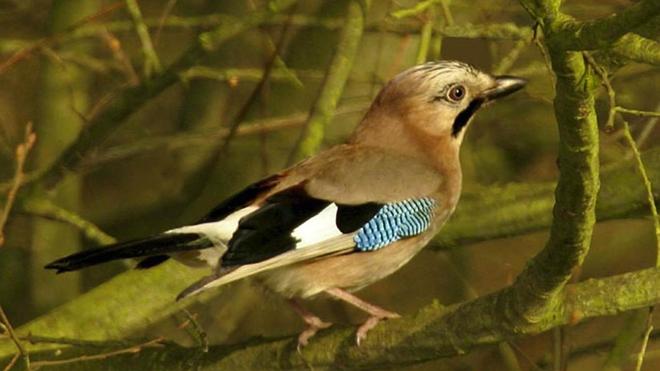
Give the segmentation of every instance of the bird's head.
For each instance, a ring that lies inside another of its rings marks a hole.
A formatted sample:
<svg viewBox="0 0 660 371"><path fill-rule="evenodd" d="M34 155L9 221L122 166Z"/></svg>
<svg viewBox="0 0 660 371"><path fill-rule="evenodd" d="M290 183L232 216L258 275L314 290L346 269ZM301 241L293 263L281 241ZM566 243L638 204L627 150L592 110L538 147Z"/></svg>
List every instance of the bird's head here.
<svg viewBox="0 0 660 371"><path fill-rule="evenodd" d="M386 142L390 140L398 141L406 137L415 137L426 142L436 140L456 148L460 145L467 127L475 113L485 105L520 89L527 83L524 79L508 76L492 76L479 70L468 64L456 61L437 61L413 67L397 75L382 89L356 133L356 137L361 137L362 132L380 131L384 136L400 138L381 138Z"/></svg>

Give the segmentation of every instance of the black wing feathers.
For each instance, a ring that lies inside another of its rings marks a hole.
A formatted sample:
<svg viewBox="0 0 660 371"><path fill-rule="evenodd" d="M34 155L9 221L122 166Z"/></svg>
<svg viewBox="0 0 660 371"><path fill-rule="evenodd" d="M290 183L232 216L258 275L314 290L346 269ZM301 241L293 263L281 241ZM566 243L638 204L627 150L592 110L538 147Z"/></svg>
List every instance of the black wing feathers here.
<svg viewBox="0 0 660 371"><path fill-rule="evenodd" d="M87 250L59 259L49 264L44 268L51 269L56 269L58 273L63 272L77 270L82 268L115 260L138 257L161 256L165 254L183 251L203 249L212 246L211 242L195 233L179 234L163 234L146 238L129 241L107 246Z"/></svg>
<svg viewBox="0 0 660 371"><path fill-rule="evenodd" d="M358 205L338 205L338 209L336 219L336 227L343 233L350 233L358 230L374 217L383 206L382 204L371 202Z"/></svg>
<svg viewBox="0 0 660 371"><path fill-rule="evenodd" d="M330 204L330 202L312 197L307 194L302 184L278 193L268 198L260 208L242 219L228 244L228 250L222 258L222 267L228 267L259 262L275 256L294 248L297 242L291 235L294 229L318 213Z"/></svg>
<svg viewBox="0 0 660 371"><path fill-rule="evenodd" d="M138 269L148 269L154 267L163 263L169 259L170 257L167 255L153 255L155 256L150 256L139 261L135 268Z"/></svg>
<svg viewBox="0 0 660 371"><path fill-rule="evenodd" d="M273 188L278 182L283 175L276 174L256 182L245 188L231 197L225 200L218 205L207 215L199 223L207 223L221 220L227 217L227 216L251 203L257 197Z"/></svg>

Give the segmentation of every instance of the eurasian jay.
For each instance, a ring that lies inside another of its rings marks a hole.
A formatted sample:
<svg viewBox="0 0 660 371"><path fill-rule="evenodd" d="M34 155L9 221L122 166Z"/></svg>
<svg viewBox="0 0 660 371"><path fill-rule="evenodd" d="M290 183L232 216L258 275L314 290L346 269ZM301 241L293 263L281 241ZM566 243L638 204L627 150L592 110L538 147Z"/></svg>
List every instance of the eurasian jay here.
<svg viewBox="0 0 660 371"><path fill-rule="evenodd" d="M323 294L348 302L369 314L368 319L358 328L356 338L358 345L378 322L398 315L357 298L351 293L391 274L404 265L429 242L454 211L460 196L462 178L459 157L459 148L471 119L480 107L520 89L525 85L525 80L508 76L493 77L465 63L454 61L439 61L416 66L401 73L385 85L346 144L332 147L285 170L254 183L218 205L198 223L170 230L150 237L83 251L52 262L46 268L65 272L118 259L141 258L137 268L152 267L172 257L189 266L209 266L214 272L180 293L181 298L252 275L272 290L285 296L308 326L298 337L299 346L304 346L317 331L330 325L303 308L298 299Z"/></svg>

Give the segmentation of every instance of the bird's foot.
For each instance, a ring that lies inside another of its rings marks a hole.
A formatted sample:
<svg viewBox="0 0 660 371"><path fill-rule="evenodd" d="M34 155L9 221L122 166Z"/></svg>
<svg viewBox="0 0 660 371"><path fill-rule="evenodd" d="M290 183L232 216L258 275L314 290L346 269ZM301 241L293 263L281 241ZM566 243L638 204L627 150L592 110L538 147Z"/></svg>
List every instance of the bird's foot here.
<svg viewBox="0 0 660 371"><path fill-rule="evenodd" d="M381 320L390 319L394 319L402 317L396 313L383 310L379 308L381 311L376 315L372 314L362 325L358 327L356 335L356 342L357 346L360 346L362 342L366 339L368 331L372 330Z"/></svg>
<svg viewBox="0 0 660 371"><path fill-rule="evenodd" d="M303 317L303 319L307 324L307 328L303 332L299 334L298 339L298 343L297 348L298 352L301 352L302 348L308 345L309 339L313 337L319 330L324 329L330 327L332 323L323 321L319 318L315 316L309 317Z"/></svg>
<svg viewBox="0 0 660 371"><path fill-rule="evenodd" d="M372 329L382 320L400 318L401 316L395 312L391 312L363 300L340 288L333 288L325 290L328 294L351 304L360 309L368 313L371 316L358 328L356 336L356 342L358 347L366 337L368 331Z"/></svg>
<svg viewBox="0 0 660 371"><path fill-rule="evenodd" d="M298 336L298 343L297 348L298 352L301 352L302 348L308 344L310 338L311 338L320 330L330 327L332 323L323 321L317 316L305 309L297 299L293 298L288 300L289 303L294 311L300 315L300 316L307 325L306 329Z"/></svg>

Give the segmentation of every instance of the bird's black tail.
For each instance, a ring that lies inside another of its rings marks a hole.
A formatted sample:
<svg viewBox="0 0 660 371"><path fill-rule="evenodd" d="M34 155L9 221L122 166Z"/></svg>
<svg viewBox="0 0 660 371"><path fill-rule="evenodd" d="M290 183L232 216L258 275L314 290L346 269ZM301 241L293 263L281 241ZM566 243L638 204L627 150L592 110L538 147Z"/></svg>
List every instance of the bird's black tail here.
<svg viewBox="0 0 660 371"><path fill-rule="evenodd" d="M144 257L148 258L158 256L164 259L170 253L202 249L212 247L213 243L206 238L195 233L166 233L150 237L128 241L83 251L59 259L45 266L46 269L55 269L59 273L77 270L83 268L115 260L130 258Z"/></svg>

